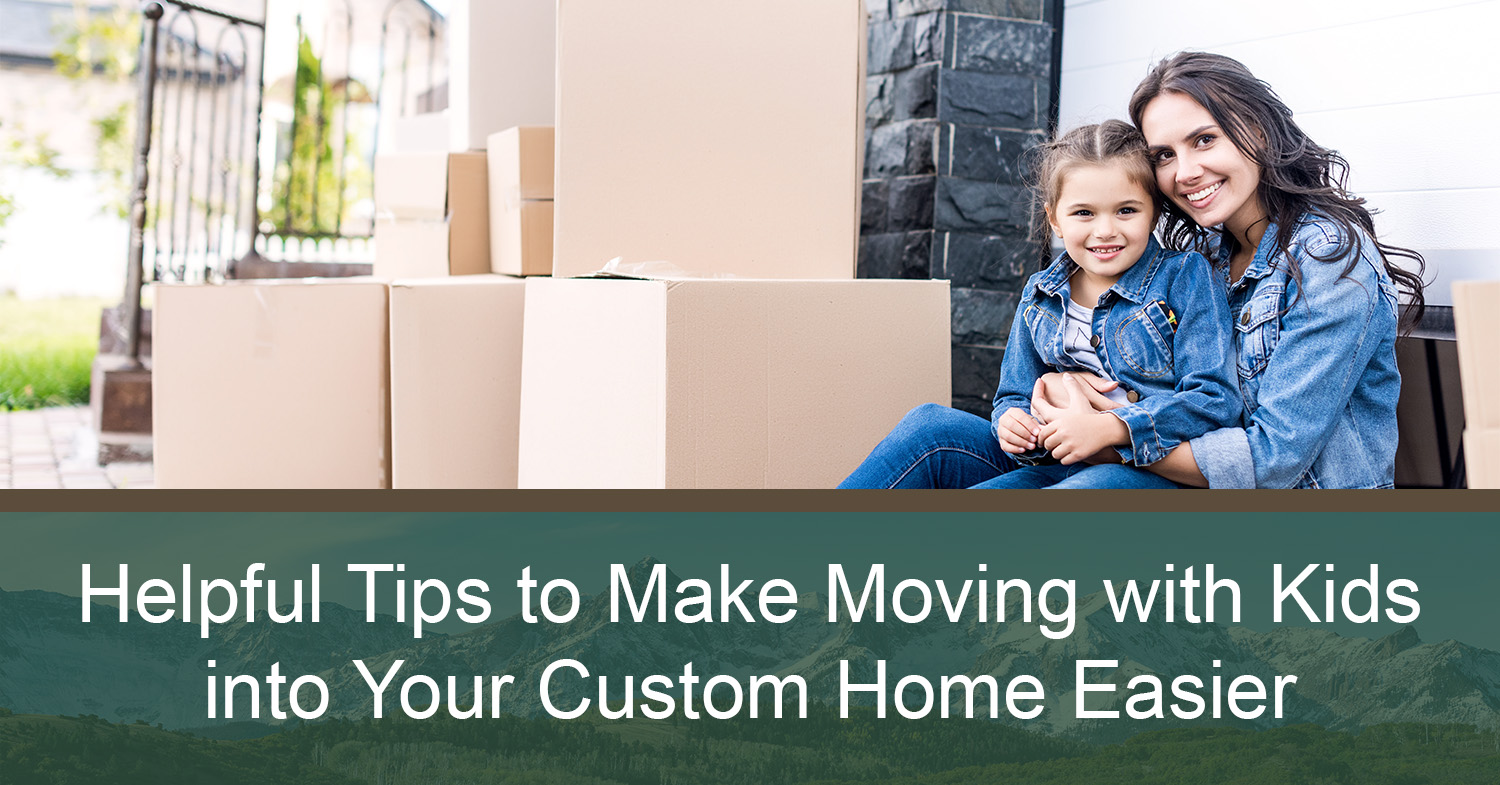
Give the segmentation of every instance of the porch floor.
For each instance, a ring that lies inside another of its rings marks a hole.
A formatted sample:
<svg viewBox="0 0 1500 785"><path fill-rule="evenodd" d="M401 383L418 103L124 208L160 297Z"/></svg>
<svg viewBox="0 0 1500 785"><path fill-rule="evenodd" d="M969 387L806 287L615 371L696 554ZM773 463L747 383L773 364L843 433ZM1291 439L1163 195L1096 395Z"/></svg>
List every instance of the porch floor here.
<svg viewBox="0 0 1500 785"><path fill-rule="evenodd" d="M90 408L82 406L49 408L29 411L0 412L0 489L137 489L154 487L154 472L152 463L117 463L101 467L98 462L98 445L92 428Z"/></svg>

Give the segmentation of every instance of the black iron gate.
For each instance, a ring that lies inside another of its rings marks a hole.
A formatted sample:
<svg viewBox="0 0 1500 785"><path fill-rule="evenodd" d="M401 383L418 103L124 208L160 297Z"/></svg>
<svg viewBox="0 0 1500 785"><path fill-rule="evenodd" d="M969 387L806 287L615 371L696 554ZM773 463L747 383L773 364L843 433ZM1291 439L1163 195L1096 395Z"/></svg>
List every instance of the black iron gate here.
<svg viewBox="0 0 1500 785"><path fill-rule="evenodd" d="M257 21L182 0L153 0L144 3L127 283L120 315L121 343L131 361L140 358L140 293L145 282L218 282L229 278L345 274L368 272L373 228L373 166L382 131L398 116L443 108L446 82L443 18L422 0L332 0L295 3L295 22Z"/></svg>

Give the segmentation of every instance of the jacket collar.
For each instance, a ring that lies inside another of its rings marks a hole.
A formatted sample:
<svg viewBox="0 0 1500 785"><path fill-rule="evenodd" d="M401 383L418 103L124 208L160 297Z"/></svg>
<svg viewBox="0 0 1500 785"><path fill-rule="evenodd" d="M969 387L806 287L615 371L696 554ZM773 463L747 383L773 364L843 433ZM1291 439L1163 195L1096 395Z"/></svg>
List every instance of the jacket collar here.
<svg viewBox="0 0 1500 785"><path fill-rule="evenodd" d="M1123 299L1138 303L1143 302L1152 280L1165 257L1154 235L1148 238L1147 248L1138 261L1117 280L1110 290ZM1037 280L1036 287L1049 295L1056 296L1079 266L1064 251Z"/></svg>
<svg viewBox="0 0 1500 785"><path fill-rule="evenodd" d="M1250 280L1258 280L1270 274L1277 266L1273 263L1279 232L1279 226L1273 221L1268 223L1267 229L1257 247L1253 259L1241 277ZM1219 243L1215 249L1214 261L1216 265L1227 271L1230 264L1229 251L1223 243Z"/></svg>

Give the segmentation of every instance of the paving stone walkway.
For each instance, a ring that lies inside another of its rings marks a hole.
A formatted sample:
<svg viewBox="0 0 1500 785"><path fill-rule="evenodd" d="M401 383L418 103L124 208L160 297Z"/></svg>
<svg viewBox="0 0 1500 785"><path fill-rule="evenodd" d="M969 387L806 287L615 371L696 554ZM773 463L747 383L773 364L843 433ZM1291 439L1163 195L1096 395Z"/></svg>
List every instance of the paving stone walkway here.
<svg viewBox="0 0 1500 785"><path fill-rule="evenodd" d="M149 463L116 463L103 468L97 462L98 446L91 424L91 413L87 407L61 407L28 411L0 412L0 489L75 489L154 488L153 466Z"/></svg>

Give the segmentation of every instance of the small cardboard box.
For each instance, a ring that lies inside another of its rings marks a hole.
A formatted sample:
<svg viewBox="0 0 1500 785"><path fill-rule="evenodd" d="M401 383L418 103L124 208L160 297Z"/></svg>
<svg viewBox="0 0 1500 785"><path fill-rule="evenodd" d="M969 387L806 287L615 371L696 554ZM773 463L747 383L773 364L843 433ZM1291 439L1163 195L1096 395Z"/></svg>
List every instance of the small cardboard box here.
<svg viewBox="0 0 1500 785"><path fill-rule="evenodd" d="M557 0L455 0L450 4L447 31L449 46L449 149L455 151L484 150L491 134L516 126L553 124L555 114L556 36Z"/></svg>
<svg viewBox="0 0 1500 785"><path fill-rule="evenodd" d="M910 408L923 402L950 402L949 289L947 281L635 280L529 278L527 286L521 405L519 486L529 488L832 488L853 470Z"/></svg>
<svg viewBox="0 0 1500 785"><path fill-rule="evenodd" d="M1467 487L1471 489L1500 489L1500 429L1466 429L1464 436L1465 466L1467 473Z"/></svg>
<svg viewBox="0 0 1500 785"><path fill-rule="evenodd" d="M488 170L485 153L389 153L376 157L375 194L376 207L374 275L381 278L416 278L490 273L489 250Z"/></svg>
<svg viewBox="0 0 1500 785"><path fill-rule="evenodd" d="M1463 394L1466 429L1500 431L1500 354L1494 349L1500 332L1500 311L1495 305L1500 299L1500 280L1454 282L1452 286L1453 312L1458 349L1460 377Z"/></svg>
<svg viewBox="0 0 1500 785"><path fill-rule="evenodd" d="M395 488L516 488L517 457L523 313L525 286L523 280L494 274L421 280L393 281L390 286L392 481Z"/></svg>
<svg viewBox="0 0 1500 785"><path fill-rule="evenodd" d="M553 248L554 136L552 127L527 126L510 129L490 136L488 150L491 263L493 272L513 275L551 275Z"/></svg>
<svg viewBox="0 0 1500 785"><path fill-rule="evenodd" d="M588 275L618 256L625 265L663 261L694 275L731 274L750 278L853 279L858 239L864 107L865 0L762 0L748 14L743 4L673 0L560 0L557 12L557 165L554 276Z"/></svg>
<svg viewBox="0 0 1500 785"><path fill-rule="evenodd" d="M155 482L159 488L388 488L389 460L387 290L383 283L369 279L237 282L221 285L159 285L155 287L153 393Z"/></svg>

